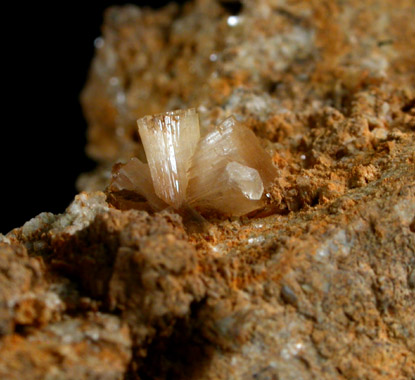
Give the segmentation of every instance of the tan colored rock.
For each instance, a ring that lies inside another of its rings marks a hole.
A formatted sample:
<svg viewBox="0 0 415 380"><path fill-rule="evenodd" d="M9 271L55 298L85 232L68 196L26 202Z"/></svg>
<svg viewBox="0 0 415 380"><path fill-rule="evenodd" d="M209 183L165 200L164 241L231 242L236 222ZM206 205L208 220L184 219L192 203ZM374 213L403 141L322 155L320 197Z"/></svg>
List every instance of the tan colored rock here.
<svg viewBox="0 0 415 380"><path fill-rule="evenodd" d="M126 325L121 325L118 317L103 315L98 313L80 318L69 318L63 321L51 324L24 337L17 334L6 336L0 345L0 374L2 378L15 380L26 379L42 380L47 379L102 379L106 380L123 379L128 363L131 357L131 343Z"/></svg>
<svg viewBox="0 0 415 380"><path fill-rule="evenodd" d="M39 293L44 295L45 287L43 276L42 260L29 257L26 250L22 245L14 244L13 245L1 242L0 249L0 337L12 333L17 325L38 324L43 324L49 321L48 309L46 304L48 300L44 297L39 297Z"/></svg>
<svg viewBox="0 0 415 380"><path fill-rule="evenodd" d="M263 136L275 141L280 137L287 147L293 135L308 135L309 127L304 119L307 115L329 105L338 109L353 103L359 107L365 102L369 108L360 113L362 117L380 119L376 126L393 124L393 115L410 102L413 97L415 54L408 46L413 45L415 39L413 21L414 16L413 0L363 2L359 0L343 2L333 0L317 1L243 1L237 14L231 14L225 2L209 0L197 0L180 9L175 4L157 11L132 7L112 7L106 12L101 43L97 48L89 79L82 95L82 100L89 125L88 153L98 161L113 163L121 158L127 159L133 156L143 159L143 150L137 140L136 120L141 117L171 110L195 107L201 115L201 128L215 125L232 114L248 124ZM369 87L387 89L386 94L398 95L382 97L379 91L366 91Z"/></svg>

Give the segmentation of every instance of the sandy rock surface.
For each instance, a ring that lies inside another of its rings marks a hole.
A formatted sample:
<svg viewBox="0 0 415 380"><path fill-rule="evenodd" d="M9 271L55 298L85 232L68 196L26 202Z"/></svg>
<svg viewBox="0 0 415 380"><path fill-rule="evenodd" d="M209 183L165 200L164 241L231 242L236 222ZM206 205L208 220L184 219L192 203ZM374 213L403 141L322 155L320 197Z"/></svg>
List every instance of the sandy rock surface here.
<svg viewBox="0 0 415 380"><path fill-rule="evenodd" d="M82 102L89 124L88 153L99 163L96 171L82 175L77 183L81 192L63 214L42 213L0 239L0 378L5 379L281 379L344 379L407 380L415 378L415 53L415 6L412 0L330 1L228 1L198 0L182 6L172 5L155 12L131 6L108 9ZM241 219L207 215L209 226L203 232L195 230L171 208L154 214L134 200L116 198L106 189L112 165L133 156L144 157L134 121L145 114L197 106L205 132L231 114L260 137L278 172L267 207Z"/></svg>

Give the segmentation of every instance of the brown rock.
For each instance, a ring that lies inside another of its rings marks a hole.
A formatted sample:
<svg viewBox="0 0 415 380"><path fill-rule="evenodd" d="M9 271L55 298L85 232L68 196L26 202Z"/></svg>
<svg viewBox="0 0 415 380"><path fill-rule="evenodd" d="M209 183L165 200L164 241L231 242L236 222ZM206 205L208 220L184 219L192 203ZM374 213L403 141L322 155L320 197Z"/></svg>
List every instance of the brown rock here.
<svg viewBox="0 0 415 380"><path fill-rule="evenodd" d="M45 294L45 285L43 277L44 271L41 259L28 257L26 249L22 245L16 244L7 244L2 242L0 245L0 337L12 333L17 326L21 326L33 324L42 325L52 319L53 307L48 307L53 300L52 294Z"/></svg>
<svg viewBox="0 0 415 380"><path fill-rule="evenodd" d="M131 357L131 344L127 326L121 325L117 317L97 313L92 315L86 315L81 318L67 318L61 322L49 324L46 328L40 329L24 337L17 334L8 336L1 342L0 349L1 360L0 365L0 375L5 379L32 379L36 380L51 379L102 379L106 380L123 379L125 371Z"/></svg>

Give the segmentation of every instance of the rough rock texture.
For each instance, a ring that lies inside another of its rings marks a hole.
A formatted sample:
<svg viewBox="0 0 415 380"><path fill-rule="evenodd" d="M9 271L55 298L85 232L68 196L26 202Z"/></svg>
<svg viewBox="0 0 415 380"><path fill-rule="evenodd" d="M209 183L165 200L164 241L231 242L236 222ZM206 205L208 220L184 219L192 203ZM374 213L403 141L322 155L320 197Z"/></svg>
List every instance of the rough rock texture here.
<svg viewBox="0 0 415 380"><path fill-rule="evenodd" d="M82 100L90 126L88 152L100 163L97 172L83 175L78 184L83 191L61 216L43 213L0 239L0 378L79 379L345 379L406 380L415 378L415 115L415 6L412 0L330 1L227 1L199 0L180 7L173 5L159 11L143 10L130 6L108 10L102 36ZM140 115L196 106L206 130L231 114L260 136L278 171L267 207L249 218L219 218L211 215L203 232L195 232L172 210L152 214L138 209L133 199L116 199L105 189L112 164L134 156L145 158L134 123Z"/></svg>

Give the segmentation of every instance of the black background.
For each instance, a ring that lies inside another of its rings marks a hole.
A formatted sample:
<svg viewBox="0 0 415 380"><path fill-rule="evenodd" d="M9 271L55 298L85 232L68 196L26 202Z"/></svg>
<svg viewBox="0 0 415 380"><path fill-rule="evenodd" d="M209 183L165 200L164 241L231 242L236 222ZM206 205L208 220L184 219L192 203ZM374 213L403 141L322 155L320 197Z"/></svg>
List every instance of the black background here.
<svg viewBox="0 0 415 380"><path fill-rule="evenodd" d="M103 11L109 6L129 3L156 8L165 5L167 1L113 1L94 2L56 2L47 4L35 2L22 3L16 2L3 8L3 44L2 60L6 67L3 67L3 114L1 120L1 159L0 186L1 192L0 233L6 233L14 227L18 227L31 218L44 211L59 213L64 211L76 193L74 185L78 174L93 169L94 163L85 156L84 149L86 141L86 125L79 102L79 94L85 82L94 51L93 42L100 34Z"/></svg>

